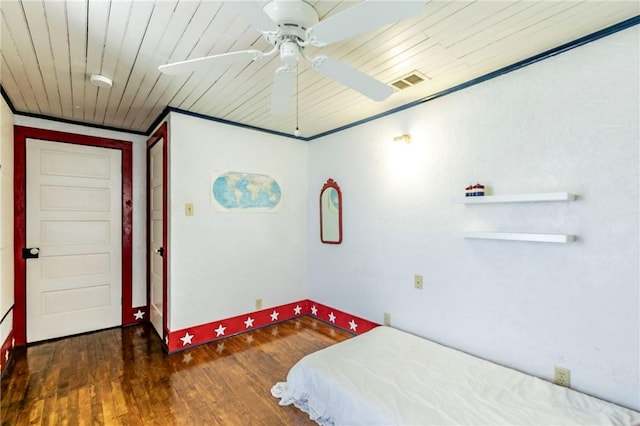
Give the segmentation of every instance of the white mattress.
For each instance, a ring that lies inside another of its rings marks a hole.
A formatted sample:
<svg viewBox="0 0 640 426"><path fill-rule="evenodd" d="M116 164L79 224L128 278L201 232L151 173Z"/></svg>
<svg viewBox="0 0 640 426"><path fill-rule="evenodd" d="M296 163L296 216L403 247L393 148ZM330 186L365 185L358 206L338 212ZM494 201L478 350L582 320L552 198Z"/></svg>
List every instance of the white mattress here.
<svg viewBox="0 0 640 426"><path fill-rule="evenodd" d="M286 382L279 382L272 389L272 394L280 399L280 405L294 404L321 425L477 425L481 424L492 425L567 425L574 424L603 425L640 425L640 413L630 410L469 355L392 328L381 326L363 334L304 357L289 371Z"/></svg>

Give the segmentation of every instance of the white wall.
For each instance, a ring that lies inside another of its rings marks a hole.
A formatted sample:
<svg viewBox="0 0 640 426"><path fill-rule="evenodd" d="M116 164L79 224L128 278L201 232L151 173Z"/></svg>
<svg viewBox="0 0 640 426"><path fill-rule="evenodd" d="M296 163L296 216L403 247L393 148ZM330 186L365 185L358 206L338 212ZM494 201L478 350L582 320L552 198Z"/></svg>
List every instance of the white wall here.
<svg viewBox="0 0 640 426"><path fill-rule="evenodd" d="M78 134L122 140L132 142L133 192L133 241L132 286L132 303L133 307L146 305L146 177L146 141L148 137L125 132L115 131L48 120L24 116L16 115L15 120L16 125Z"/></svg>
<svg viewBox="0 0 640 426"><path fill-rule="evenodd" d="M14 302L14 233L13 229L14 219L13 203L14 198L13 193L14 159L13 150L13 114L4 99L0 97L0 319L8 313L0 325L0 346L4 343L13 329L13 311L9 312Z"/></svg>
<svg viewBox="0 0 640 426"><path fill-rule="evenodd" d="M639 30L637 26L539 63L405 111L312 142L309 147L309 275L311 299L382 323L384 312L389 312L394 326L550 380L554 364L570 368L573 388L640 410L639 215ZM496 194L567 191L580 195L576 202L466 206L452 203L452 198L463 196L465 186L478 181L490 186ZM328 177L334 178L343 189L344 239L340 246L320 244L317 230L319 190ZM577 234L578 242L568 244L464 240L460 232L468 230ZM393 136L409 132L414 139L411 145L391 141ZM413 274L424 274L424 291L413 289Z"/></svg>
<svg viewBox="0 0 640 426"><path fill-rule="evenodd" d="M169 329L175 330L255 311L255 300L262 297L264 309L304 298L308 295L307 278L306 232L307 200L307 143L171 112L169 127L170 155L170 244ZM278 212L264 213L237 213L221 212L215 209L211 200L211 176L214 171L233 171L266 174L276 179L281 186L283 203ZM194 204L194 217L185 217L185 206L188 202Z"/></svg>

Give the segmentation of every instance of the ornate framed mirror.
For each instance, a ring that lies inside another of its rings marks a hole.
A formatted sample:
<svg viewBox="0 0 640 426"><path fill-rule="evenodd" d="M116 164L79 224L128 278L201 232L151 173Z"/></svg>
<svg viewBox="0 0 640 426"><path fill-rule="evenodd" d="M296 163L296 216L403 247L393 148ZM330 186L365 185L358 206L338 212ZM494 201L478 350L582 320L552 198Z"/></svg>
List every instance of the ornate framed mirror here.
<svg viewBox="0 0 640 426"><path fill-rule="evenodd" d="M333 179L329 178L322 188L320 194L320 233L322 243L331 244L340 244L342 241L342 194L339 186Z"/></svg>

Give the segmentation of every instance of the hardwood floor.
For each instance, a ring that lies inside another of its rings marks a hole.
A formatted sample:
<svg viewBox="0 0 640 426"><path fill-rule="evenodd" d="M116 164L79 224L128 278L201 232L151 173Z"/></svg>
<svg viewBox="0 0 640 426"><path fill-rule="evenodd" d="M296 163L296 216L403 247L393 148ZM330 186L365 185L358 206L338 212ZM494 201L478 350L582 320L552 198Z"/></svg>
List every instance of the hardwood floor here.
<svg viewBox="0 0 640 426"><path fill-rule="evenodd" d="M1 425L41 424L46 425L82 424L121 425L314 425L306 414L291 406L281 407L270 393L271 387L278 381L284 381L291 366L304 355L351 337L348 333L308 317L303 317L170 355L163 354L159 339L148 325L112 329L40 344L17 350L11 365L3 377L1 385Z"/></svg>

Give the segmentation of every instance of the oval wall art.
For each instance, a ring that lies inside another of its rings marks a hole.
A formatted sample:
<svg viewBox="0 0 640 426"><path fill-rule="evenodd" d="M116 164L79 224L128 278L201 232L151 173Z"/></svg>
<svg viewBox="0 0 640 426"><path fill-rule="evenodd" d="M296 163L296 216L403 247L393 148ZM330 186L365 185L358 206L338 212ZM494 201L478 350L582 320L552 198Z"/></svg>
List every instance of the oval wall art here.
<svg viewBox="0 0 640 426"><path fill-rule="evenodd" d="M281 187L275 179L267 175L242 172L230 171L219 174L215 174L212 180L212 194L214 203L220 210L227 211L271 211L275 210L280 206L282 199Z"/></svg>

